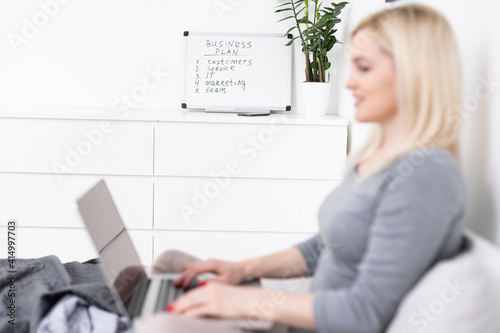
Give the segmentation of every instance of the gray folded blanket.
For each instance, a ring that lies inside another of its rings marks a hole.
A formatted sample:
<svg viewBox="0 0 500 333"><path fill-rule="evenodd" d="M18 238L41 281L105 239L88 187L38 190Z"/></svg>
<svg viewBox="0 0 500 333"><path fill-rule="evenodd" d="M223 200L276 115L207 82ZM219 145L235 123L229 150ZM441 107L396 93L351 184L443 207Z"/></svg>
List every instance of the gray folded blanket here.
<svg viewBox="0 0 500 333"><path fill-rule="evenodd" d="M4 313L0 317L0 332L5 333L15 332L20 333L35 333L40 321L61 298L68 294L72 294L78 296L90 304L104 310L116 313L121 313L102 274L98 263L94 261L83 263L74 262L62 264L56 256L49 256L37 259L16 259L15 264L15 296L8 290L11 289L11 282L7 259L0 259L0 303ZM13 319L6 315L6 307L11 303L11 299L15 300L16 309L15 320L15 325L11 325Z"/></svg>

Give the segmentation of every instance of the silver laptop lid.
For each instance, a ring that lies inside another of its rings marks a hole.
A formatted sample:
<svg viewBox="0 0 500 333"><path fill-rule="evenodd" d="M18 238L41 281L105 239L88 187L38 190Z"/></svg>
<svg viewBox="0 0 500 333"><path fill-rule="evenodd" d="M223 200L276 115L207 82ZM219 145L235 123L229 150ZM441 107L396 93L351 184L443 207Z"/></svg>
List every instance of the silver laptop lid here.
<svg viewBox="0 0 500 333"><path fill-rule="evenodd" d="M135 288L146 276L138 255L106 185L103 179L101 180L83 196L78 201L78 205L81 216L93 241L107 275L124 303L128 298Z"/></svg>

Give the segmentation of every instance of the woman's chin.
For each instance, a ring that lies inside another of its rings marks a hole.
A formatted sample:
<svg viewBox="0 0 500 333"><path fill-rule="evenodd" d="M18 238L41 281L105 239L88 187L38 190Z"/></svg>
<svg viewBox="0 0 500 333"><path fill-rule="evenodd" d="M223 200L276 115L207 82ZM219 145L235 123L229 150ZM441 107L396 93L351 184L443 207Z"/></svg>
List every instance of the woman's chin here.
<svg viewBox="0 0 500 333"><path fill-rule="evenodd" d="M355 120L358 122L369 122L373 120L369 119L365 116L359 112L356 112L355 115Z"/></svg>

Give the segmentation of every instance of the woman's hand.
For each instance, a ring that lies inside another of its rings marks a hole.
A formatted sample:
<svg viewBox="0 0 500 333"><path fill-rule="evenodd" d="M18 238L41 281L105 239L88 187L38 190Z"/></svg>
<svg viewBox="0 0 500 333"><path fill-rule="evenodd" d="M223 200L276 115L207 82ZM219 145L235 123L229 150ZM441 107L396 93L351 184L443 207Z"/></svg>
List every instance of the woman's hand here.
<svg viewBox="0 0 500 333"><path fill-rule="evenodd" d="M184 288L190 285L194 278L198 275L204 273L213 273L218 276L212 280L228 284L240 284L246 276L243 263L239 262L229 262L212 259L205 261L193 263L184 267L182 275L174 281L174 285Z"/></svg>
<svg viewBox="0 0 500 333"><path fill-rule="evenodd" d="M314 321L313 307L314 295L310 293L300 294L289 293L278 290L268 290L257 288L235 286L224 284L214 281L208 281L203 285L188 292L167 307L169 312L191 317L199 317L208 316L221 318L278 322L291 326L312 330L316 329Z"/></svg>
<svg viewBox="0 0 500 333"><path fill-rule="evenodd" d="M251 259L247 259L240 262L229 262L211 259L207 261L200 261L192 263L184 267L182 275L173 283L177 286L182 287L189 286L196 276L203 273L213 273L218 276L214 280L228 284L239 284L246 278L251 277L260 278L264 277L271 278L286 278L306 276L308 272L306 263L301 253L297 247L292 248L279 252L265 256Z"/></svg>
<svg viewBox="0 0 500 333"><path fill-rule="evenodd" d="M273 321L275 312L274 309L273 301L282 302L283 292L265 290L257 288L240 287L219 283L215 281L209 281L199 287L188 292L183 296L167 307L168 311L191 317L197 317L208 316L232 319L254 319L262 321ZM277 295L273 295L277 292L281 294L281 298Z"/></svg>

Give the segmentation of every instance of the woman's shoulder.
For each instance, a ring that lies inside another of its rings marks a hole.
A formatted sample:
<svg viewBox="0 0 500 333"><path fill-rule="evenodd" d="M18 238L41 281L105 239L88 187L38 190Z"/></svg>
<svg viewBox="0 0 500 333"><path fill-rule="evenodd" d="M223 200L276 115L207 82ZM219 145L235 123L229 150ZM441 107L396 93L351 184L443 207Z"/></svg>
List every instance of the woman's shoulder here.
<svg viewBox="0 0 500 333"><path fill-rule="evenodd" d="M447 151L439 148L421 148L412 151L402 156L393 163L386 171L386 178L391 186L401 186L402 183L413 184L423 186L439 187L444 186L450 187L455 191L465 192L464 180L459 162L456 157Z"/></svg>
<svg viewBox="0 0 500 333"><path fill-rule="evenodd" d="M448 151L438 148L429 148L422 148L411 151L403 155L394 161L387 171L391 173L397 172L402 173L410 173L415 171L426 172L438 172L446 170L448 171L453 170L459 171L460 167L458 159Z"/></svg>

